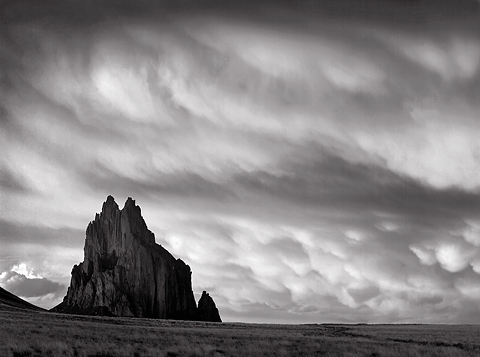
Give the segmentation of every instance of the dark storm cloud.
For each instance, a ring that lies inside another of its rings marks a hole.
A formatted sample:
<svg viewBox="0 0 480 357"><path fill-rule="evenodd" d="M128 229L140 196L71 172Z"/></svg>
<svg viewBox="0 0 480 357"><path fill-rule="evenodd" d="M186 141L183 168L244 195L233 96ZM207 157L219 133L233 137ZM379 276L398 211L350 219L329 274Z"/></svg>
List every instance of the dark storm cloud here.
<svg viewBox="0 0 480 357"><path fill-rule="evenodd" d="M414 219L420 215L422 220L426 222L431 219L431 225L440 224L447 218L456 219L467 216L476 217L480 212L480 196L457 188L435 189L405 176L399 175L379 165L350 162L322 148L318 148L307 152L318 151L317 157L310 160L292 162L288 161L281 165L282 173L277 175L262 171L239 175L233 179L242 187L272 197L281 198L301 206L307 203L316 206L338 207L344 210L361 210L380 211L409 217Z"/></svg>
<svg viewBox="0 0 480 357"><path fill-rule="evenodd" d="M11 192L15 192L24 193L28 192L29 190L28 186L24 183L21 177L19 177L6 168L0 168L0 186L3 190L7 190Z"/></svg>
<svg viewBox="0 0 480 357"><path fill-rule="evenodd" d="M180 1L158 0L160 1L142 0L133 3L128 0L98 2L94 1L44 1L41 5L34 1L23 0L25 1L4 1L2 6L8 10L7 17L21 14L24 19L50 16L54 18L64 17L84 22L86 14L91 15L107 11L114 14L138 11L142 9L155 9L155 8L188 10L193 9L211 9L240 11L254 8L267 10L278 9L291 12L292 10L304 14L324 15L330 17L357 19L368 21L383 21L391 23L392 21L405 24L432 22L468 17L477 12L479 8L478 2L473 0L459 0L454 2L447 0L431 0L415 1L393 0L384 1L378 0L371 0L359 2L353 0L340 2L332 0L317 2L305 0L296 1L284 0L245 1L241 2L231 0L223 1L190 1L186 0ZM52 13L50 9L57 10Z"/></svg>
<svg viewBox="0 0 480 357"><path fill-rule="evenodd" d="M344 18L357 19L369 21L384 21L389 23L412 24L423 24L426 22L434 22L459 18L470 17L473 13L478 12L479 8L478 2L471 0L461 0L457 2L446 0L435 1L431 0L422 1L396 0L380 1L382 0L371 0L359 2L353 0L340 2L332 0L318 2L306 1L290 1L286 0L282 2L294 8L304 11L323 13L340 18Z"/></svg>
<svg viewBox="0 0 480 357"><path fill-rule="evenodd" d="M349 289L348 292L354 299L356 303L362 303L371 299L377 296L381 293L379 288L375 286L365 288L361 289Z"/></svg>
<svg viewBox="0 0 480 357"><path fill-rule="evenodd" d="M59 246L70 247L74 245L80 246L83 241L85 233L83 229L61 228L54 228L36 225L27 225L22 223L0 219L0 235L2 243L9 244L36 244L44 246Z"/></svg>
<svg viewBox="0 0 480 357"><path fill-rule="evenodd" d="M188 198L194 200L203 199L211 201L230 201L235 198L235 193L225 184L212 181L197 174L188 171L173 174L151 173L144 179L138 180L124 176L120 172L115 172L105 167L101 164L93 165L83 172L84 182L88 183L93 188L100 191L108 192L114 189L113 195L117 192L128 192L138 197L156 197L160 196L182 198Z"/></svg>

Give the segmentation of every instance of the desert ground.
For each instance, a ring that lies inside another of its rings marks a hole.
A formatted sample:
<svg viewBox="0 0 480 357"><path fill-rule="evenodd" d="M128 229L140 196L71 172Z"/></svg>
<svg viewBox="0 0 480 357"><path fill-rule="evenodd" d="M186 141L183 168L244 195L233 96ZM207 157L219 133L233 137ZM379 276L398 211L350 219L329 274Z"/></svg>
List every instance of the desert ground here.
<svg viewBox="0 0 480 357"><path fill-rule="evenodd" d="M0 356L188 356L346 356L350 357L371 356L416 356L480 356L480 325L352 325L330 324L286 325L234 323L212 323L130 318L117 318L56 314L44 311L33 311L0 304Z"/></svg>

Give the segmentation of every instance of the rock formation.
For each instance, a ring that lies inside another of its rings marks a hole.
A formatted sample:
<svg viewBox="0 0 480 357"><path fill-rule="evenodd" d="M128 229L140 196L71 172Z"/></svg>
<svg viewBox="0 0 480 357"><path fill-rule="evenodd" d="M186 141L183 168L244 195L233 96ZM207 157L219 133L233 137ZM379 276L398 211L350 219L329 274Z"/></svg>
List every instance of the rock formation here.
<svg viewBox="0 0 480 357"><path fill-rule="evenodd" d="M198 304L197 315L197 320L201 321L222 322L220 317L219 312L213 300L207 292L204 290Z"/></svg>
<svg viewBox="0 0 480 357"><path fill-rule="evenodd" d="M197 308L191 285L191 271L189 266L179 259L175 259L166 249L155 243L155 236L147 227L141 215L141 210L129 196L124 207L121 211L112 196L108 196L102 207L102 212L87 226L84 250L84 261L73 267L70 286L63 301L52 310L58 312L115 316L127 316L169 319L198 320Z"/></svg>

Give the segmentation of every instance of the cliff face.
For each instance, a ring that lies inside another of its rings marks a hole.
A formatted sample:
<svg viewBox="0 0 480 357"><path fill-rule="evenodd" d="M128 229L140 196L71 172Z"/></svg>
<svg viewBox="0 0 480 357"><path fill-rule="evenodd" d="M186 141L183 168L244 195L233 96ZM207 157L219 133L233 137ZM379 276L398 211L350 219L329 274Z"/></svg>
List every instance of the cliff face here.
<svg viewBox="0 0 480 357"><path fill-rule="evenodd" d="M155 242L154 234L148 229L141 215L140 207L136 206L134 201L129 197L121 211L112 196L108 196L102 207L102 212L87 226L84 250L84 261L73 267L71 283L63 302L52 310L59 312L123 316L192 320L197 320L197 309L192 290L190 267L181 260L175 258L166 250Z"/></svg>

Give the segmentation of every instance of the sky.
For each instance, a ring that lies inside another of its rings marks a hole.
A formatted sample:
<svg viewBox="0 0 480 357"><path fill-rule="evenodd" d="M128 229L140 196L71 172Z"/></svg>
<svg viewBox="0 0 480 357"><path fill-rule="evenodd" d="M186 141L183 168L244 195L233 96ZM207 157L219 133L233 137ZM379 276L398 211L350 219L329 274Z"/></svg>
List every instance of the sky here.
<svg viewBox="0 0 480 357"><path fill-rule="evenodd" d="M158 1L2 0L0 8L0 286L38 306L52 308L64 298L73 265L82 261L85 229L110 194L122 208L128 196L134 198L157 242L190 265L196 300L206 289L217 303L223 321L283 323L480 323L480 2L472 0L408 0Z"/></svg>

